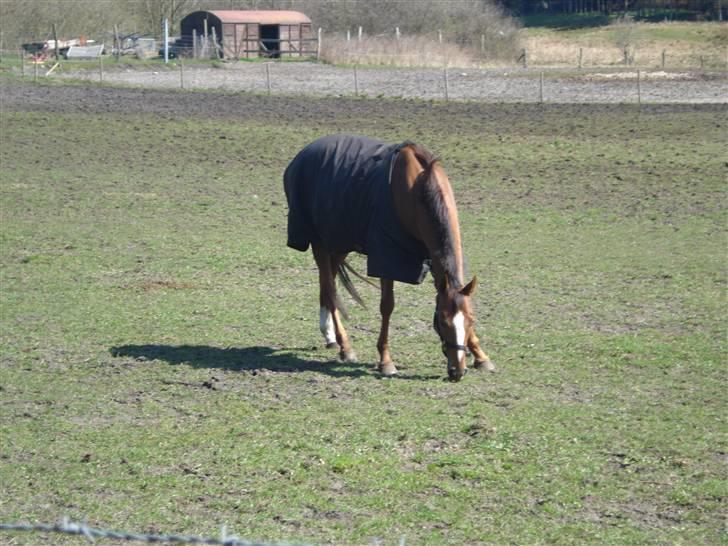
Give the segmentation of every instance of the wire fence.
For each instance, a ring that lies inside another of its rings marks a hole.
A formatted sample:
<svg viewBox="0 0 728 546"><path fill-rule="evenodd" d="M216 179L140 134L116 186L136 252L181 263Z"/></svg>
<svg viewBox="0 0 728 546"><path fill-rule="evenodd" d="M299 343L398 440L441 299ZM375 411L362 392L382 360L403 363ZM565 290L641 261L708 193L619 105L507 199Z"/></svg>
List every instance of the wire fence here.
<svg viewBox="0 0 728 546"><path fill-rule="evenodd" d="M241 540L236 536L228 535L226 528L222 526L219 538L213 538L196 536L174 535L159 535L132 533L109 530L89 526L84 523L72 522L65 518L59 523L51 524L0 523L0 531L16 532L52 533L82 536L92 542L99 538L131 542L154 543L219 545L226 546L307 546L302 544L295 545L280 543L264 543Z"/></svg>
<svg viewBox="0 0 728 546"><path fill-rule="evenodd" d="M226 526L221 527L220 536L216 538L196 536L146 534L122 532L92 527L84 523L73 522L64 517L60 522L53 524L8 523L0 523L0 531L13 532L49 533L82 536L92 543L98 538L122 541L144 543L195 544L226 546L311 546L306 544L272 543L250 542L228 534ZM384 546L383 542L375 537L372 541L372 546ZM397 544L401 546L405 546L406 539L402 537Z"/></svg>
<svg viewBox="0 0 728 546"><path fill-rule="evenodd" d="M92 60L29 61L17 52L0 52L0 67L17 75L26 81L79 80L96 83L150 88L213 89L228 91L291 95L386 97L434 100L461 100L487 102L556 103L728 103L728 71L724 69L649 69L625 66L598 68L548 68L515 66L482 68L361 66L356 64L341 66L306 61L228 62L176 59L166 64L155 60L137 59L120 63L112 58L102 56Z"/></svg>

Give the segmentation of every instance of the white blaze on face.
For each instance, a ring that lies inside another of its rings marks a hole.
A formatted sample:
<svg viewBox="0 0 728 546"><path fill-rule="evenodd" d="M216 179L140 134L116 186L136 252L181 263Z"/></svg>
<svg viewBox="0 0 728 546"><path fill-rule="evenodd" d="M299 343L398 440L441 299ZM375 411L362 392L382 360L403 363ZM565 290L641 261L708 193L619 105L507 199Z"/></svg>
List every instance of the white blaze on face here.
<svg viewBox="0 0 728 546"><path fill-rule="evenodd" d="M333 319L331 312L327 309L322 307L320 310L320 330L324 337L327 345L331 344L336 343L336 338Z"/></svg>
<svg viewBox="0 0 728 546"><path fill-rule="evenodd" d="M453 324L455 328L456 336L456 344L460 346L465 346L465 318L462 312L458 312L453 318ZM458 362L460 362L465 355L465 352L462 350L458 350L457 355Z"/></svg>

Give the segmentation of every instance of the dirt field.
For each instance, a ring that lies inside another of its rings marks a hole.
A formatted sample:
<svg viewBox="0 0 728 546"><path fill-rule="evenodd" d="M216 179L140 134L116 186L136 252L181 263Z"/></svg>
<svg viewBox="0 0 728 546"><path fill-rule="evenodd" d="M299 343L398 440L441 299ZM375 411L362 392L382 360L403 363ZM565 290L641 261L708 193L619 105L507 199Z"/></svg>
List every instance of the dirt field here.
<svg viewBox="0 0 728 546"><path fill-rule="evenodd" d="M272 63L268 65L271 92L277 94L350 95L358 94L373 97L393 97L435 99L445 99L445 71L440 69L359 68L355 79L354 69L307 63ZM107 69L103 77L107 83L160 88L178 88L183 84L188 89L223 89L233 91L268 92L266 64L256 63L223 64L218 68L184 67L184 75L175 65L168 70ZM539 102L540 96L540 70L508 69L452 69L446 74L449 99L495 102ZM629 103L638 101L637 71L622 71L582 72L562 71L544 73L543 101L563 103ZM641 72L640 92L642 102L728 103L728 76L725 72ZM69 73L57 76L99 81L99 72L90 71Z"/></svg>
<svg viewBox="0 0 728 546"><path fill-rule="evenodd" d="M134 88L109 88L69 86L37 86L30 84L10 84L0 81L0 92L3 108L8 111L28 111L110 113L145 113L175 116L200 116L216 118L257 119L264 120L283 112L298 119L303 123L315 123L319 120L325 120L329 125L333 123L343 131L351 131L357 129L351 125L373 116L379 119L395 116L421 115L430 109L427 103L404 101L353 101L349 99L332 97L311 100L304 103L288 96L268 97L264 95L246 97L245 101L230 100L232 92L206 93L203 101L198 94L166 89ZM477 104L452 103L447 109L451 120L458 120L456 124L467 123L471 124L481 117L508 116L508 109L484 110ZM692 108L689 103L682 106L674 104L667 106L655 104L642 107L654 112L666 107L672 112L677 108ZM574 114L576 106L569 107L564 115L569 116ZM592 109L598 106L585 104L584 108ZM719 106L716 115L722 115L723 109ZM616 105L604 105L605 109Z"/></svg>

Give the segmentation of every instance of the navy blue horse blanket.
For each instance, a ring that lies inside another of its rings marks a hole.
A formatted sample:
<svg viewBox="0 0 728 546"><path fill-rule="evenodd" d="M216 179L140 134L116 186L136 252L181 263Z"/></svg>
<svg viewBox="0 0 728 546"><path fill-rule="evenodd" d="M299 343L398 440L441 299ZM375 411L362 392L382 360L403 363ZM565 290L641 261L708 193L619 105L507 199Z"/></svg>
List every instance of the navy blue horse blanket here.
<svg viewBox="0 0 728 546"><path fill-rule="evenodd" d="M332 135L317 140L307 146L291 161L284 174L284 186L289 208L287 246L305 252L311 244L319 244L329 252L343 254L354 251L367 255L367 272L369 276L416 284L421 283L429 269L429 255L425 246L406 231L397 217L392 200L390 181L394 161L400 149L405 145L390 145L365 137L346 135Z"/></svg>

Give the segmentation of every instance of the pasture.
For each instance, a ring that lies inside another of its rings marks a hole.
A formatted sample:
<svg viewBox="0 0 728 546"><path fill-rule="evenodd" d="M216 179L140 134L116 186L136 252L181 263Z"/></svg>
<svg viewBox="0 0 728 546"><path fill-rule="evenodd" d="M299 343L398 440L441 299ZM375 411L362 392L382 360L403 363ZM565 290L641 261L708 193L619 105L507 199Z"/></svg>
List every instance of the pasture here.
<svg viewBox="0 0 728 546"><path fill-rule="evenodd" d="M726 340L726 106L543 105L449 104L419 101L268 97L244 94L26 85L1 81L0 268L0 521L52 522L66 516L102 527L132 531L216 535L221 525L249 540L359 545L378 537L386 544L518 544L718 544L725 541L726 462L725 386ZM318 285L313 257L285 248L286 205L280 177L289 160L309 141L332 132L355 132L395 142L411 139L426 145L442 158L457 196L468 267L481 280L475 298L479 334L499 373L469 373L460 384L448 382L437 336L432 330L433 285L396 286L390 341L400 377L383 380L377 374L378 291L357 282L368 309L349 304L347 326L360 363L338 363L318 332ZM0 542L73 544L79 539L4 533Z"/></svg>

